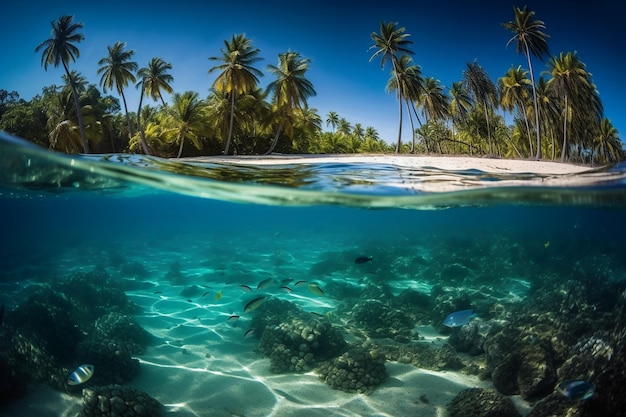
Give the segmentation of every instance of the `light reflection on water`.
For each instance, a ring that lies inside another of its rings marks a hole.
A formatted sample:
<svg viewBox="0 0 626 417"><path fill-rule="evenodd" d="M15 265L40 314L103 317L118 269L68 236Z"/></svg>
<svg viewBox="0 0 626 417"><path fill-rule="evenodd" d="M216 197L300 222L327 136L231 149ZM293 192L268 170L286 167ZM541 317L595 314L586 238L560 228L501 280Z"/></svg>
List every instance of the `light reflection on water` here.
<svg viewBox="0 0 626 417"><path fill-rule="evenodd" d="M89 190L130 196L134 193L146 194L158 190L205 198L235 202L290 206L317 205L335 205L372 208L407 208L422 209L488 205L501 203L514 204L541 204L603 206L623 206L626 202L626 164L590 169L572 174L549 174L481 171L476 169L446 170L428 166L419 167L381 162L381 158L372 158L373 162L339 162L342 158L326 159L302 157L297 163L279 156L257 165L254 157L246 158L207 158L200 160L171 160L139 155L122 154L106 155L68 155L51 152L21 140L3 135L0 139L0 191L4 197L19 195L19 191L38 190L48 193Z"/></svg>

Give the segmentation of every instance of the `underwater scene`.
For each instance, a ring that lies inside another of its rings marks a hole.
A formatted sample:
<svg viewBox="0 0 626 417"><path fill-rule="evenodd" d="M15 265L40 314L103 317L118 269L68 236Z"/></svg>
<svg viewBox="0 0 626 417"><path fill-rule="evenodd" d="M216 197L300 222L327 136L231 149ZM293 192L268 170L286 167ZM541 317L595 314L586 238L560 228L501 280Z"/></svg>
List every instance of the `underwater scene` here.
<svg viewBox="0 0 626 417"><path fill-rule="evenodd" d="M476 170L453 172L375 164L312 163L262 166L166 160L134 155L61 155L5 136L0 142L0 416L246 416L434 416L465 417L622 416L626 411L626 354L626 166L603 167L560 179L524 174L492 175Z"/></svg>

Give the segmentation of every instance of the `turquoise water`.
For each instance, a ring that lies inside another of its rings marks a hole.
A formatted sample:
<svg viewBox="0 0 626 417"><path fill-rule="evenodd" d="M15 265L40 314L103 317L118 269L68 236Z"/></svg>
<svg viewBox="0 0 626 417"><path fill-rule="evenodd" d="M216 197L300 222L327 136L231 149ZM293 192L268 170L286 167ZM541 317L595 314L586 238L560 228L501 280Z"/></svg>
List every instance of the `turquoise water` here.
<svg viewBox="0 0 626 417"><path fill-rule="evenodd" d="M626 278L626 195L625 166L609 167L581 177L581 185L527 185L533 174L494 175L478 171L446 172L432 168L412 169L379 164L327 164L244 166L221 163L190 164L130 156L69 156L53 154L7 138L0 142L1 179L0 190L0 304L4 304L5 338L21 326L10 314L45 289L61 291L57 285L79 276L121 289L138 308L126 313L156 338L145 345L149 356L172 346L188 351L208 343L236 346L245 355L251 355L262 336L243 337L248 328L278 325L272 321L257 323L264 310L244 312L243 307L253 295L239 289L272 277L273 287L261 293L268 299L290 302L303 311L326 317L352 346L373 343L411 346L423 339L428 327L445 339L457 330L440 325L444 317L456 309L473 308L487 329L483 337L495 337L500 325L547 343L554 375L527 396L531 402L549 397L563 377L588 380L597 385L592 405L565 404L610 413L616 397L609 388L624 380L608 375L605 369L623 363L620 293ZM417 367L475 375L488 382L497 366L485 351L470 353L454 345L463 366L445 368L408 361ZM580 353L580 341L602 339L616 351L607 362L572 371L568 361ZM376 301L404 317L397 329L386 321L377 326L395 331L373 331L359 314L366 300ZM424 191L411 185L432 181L469 185L455 192ZM64 375L81 361L70 354L52 362L50 373ZM199 319L201 331L176 337L171 328ZM325 291L322 296L294 285L301 280L317 284ZM140 360L140 372L154 362L141 350L130 355ZM23 356L8 361L30 371L33 362ZM524 386L497 388L505 395L519 395ZM211 415L211 410L190 407L190 415ZM270 410L247 411L240 415L270 415ZM236 324L225 324L230 314L242 316ZM387 363L399 362L388 347ZM268 369L271 359L255 350ZM322 352L319 361L332 359L334 353ZM361 256L373 257L368 263L354 263ZM81 341L93 330L86 323ZM424 296L422 306L410 297ZM246 409L244 404L230 404L235 409Z"/></svg>

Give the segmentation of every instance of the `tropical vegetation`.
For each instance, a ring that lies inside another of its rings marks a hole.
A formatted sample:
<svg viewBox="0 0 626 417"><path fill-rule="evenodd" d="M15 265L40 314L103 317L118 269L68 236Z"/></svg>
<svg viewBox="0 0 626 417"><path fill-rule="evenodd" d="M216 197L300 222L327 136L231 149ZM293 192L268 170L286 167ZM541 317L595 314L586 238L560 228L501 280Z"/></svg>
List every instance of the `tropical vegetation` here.
<svg viewBox="0 0 626 417"><path fill-rule="evenodd" d="M206 69L217 75L205 98L193 91L175 92L172 87L176 71L173 65L158 57L152 58L144 68L132 59L136 52L121 41L107 47L98 63L99 86L89 82L86 76L70 69L70 64L81 56L77 44L83 41L82 26L71 16L62 16L52 23L51 37L36 46L43 68L63 66L64 74L59 85L44 86L40 94L27 101L14 91L0 90L0 129L28 139L46 148L69 153L134 152L166 157L224 154L314 153L424 153L485 155L516 158L549 159L592 164L606 164L624 160L626 156L619 133L604 114L602 102L590 72L576 51L550 55L545 22L536 19L532 10L514 7L512 20L501 25L514 34L505 45L515 42L517 53L525 55L527 66L511 66L495 79L476 61L466 63L466 68L450 86L445 86L435 77L423 74L422 68L413 59L412 42L406 29L393 22L381 22L378 32L372 32L371 61L379 59L383 69L390 63L391 71L387 84L380 87L397 98L399 123L397 140L391 145L373 127L351 122L333 110L322 116L307 101L317 93L307 74L313 70L311 60L292 50L278 54L277 62L260 70L261 52L245 34L235 34L225 41L219 55L207 58L216 64ZM141 92L136 113L127 107L126 93L132 85ZM412 128L410 138L403 138L402 123L406 111ZM540 72L533 65L533 57L546 64ZM259 84L262 76L270 80L264 89Z"/></svg>

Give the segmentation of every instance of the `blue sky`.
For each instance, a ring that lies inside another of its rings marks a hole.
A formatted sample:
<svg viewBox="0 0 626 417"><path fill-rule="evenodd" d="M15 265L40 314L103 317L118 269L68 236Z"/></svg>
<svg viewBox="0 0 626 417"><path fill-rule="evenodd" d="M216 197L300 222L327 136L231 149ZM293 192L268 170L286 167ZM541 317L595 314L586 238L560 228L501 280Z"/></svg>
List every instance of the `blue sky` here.
<svg viewBox="0 0 626 417"><path fill-rule="evenodd" d="M142 68L155 55L172 64L173 87L176 92L196 91L206 98L215 75L207 72L215 63L207 58L219 55L224 41L241 32L250 38L263 59L256 67L265 72L266 65L277 63L279 53L292 50L312 60L308 75L318 95L308 100L325 122L328 111L334 111L351 122L374 127L383 139L393 144L397 137L398 111L396 99L384 90L392 68L381 69L380 60L369 61L373 51L370 33L379 31L380 21L393 21L404 27L411 36L414 62L422 67L423 76L433 76L446 86L461 79L467 62L477 61L495 81L512 66L527 66L525 57L516 53L514 44L505 47L512 34L500 24L513 19L513 6L527 6L536 12L535 18L545 21L551 54L576 51L592 75L605 107L605 116L610 118L624 140L626 136L626 124L623 100L626 96L625 67L626 38L620 31L626 6L614 0L598 0L588 3L569 0L514 1L506 0L457 0L384 2L363 1L354 6L352 2L326 0L302 2L272 0L264 1L171 1L154 0L149 3L112 0L102 3L58 0L53 2L35 0L27 2L4 2L0 7L3 23L0 27L0 46L4 52L3 63L0 67L0 89L18 92L24 100L40 93L43 86L61 83L62 69L49 68L47 73L40 64L41 55L33 50L40 42L50 37L50 22L65 14L74 15L77 22L82 22L85 39L79 46L81 55L71 67L95 84L99 83L97 61L107 54L107 46L121 40L136 51L135 60ZM128 108L135 111L138 104L138 93L134 86L127 89ZM535 75L546 69L545 64L535 60ZM404 141L410 138L410 126L405 116ZM263 87L272 79L267 72L260 80Z"/></svg>

